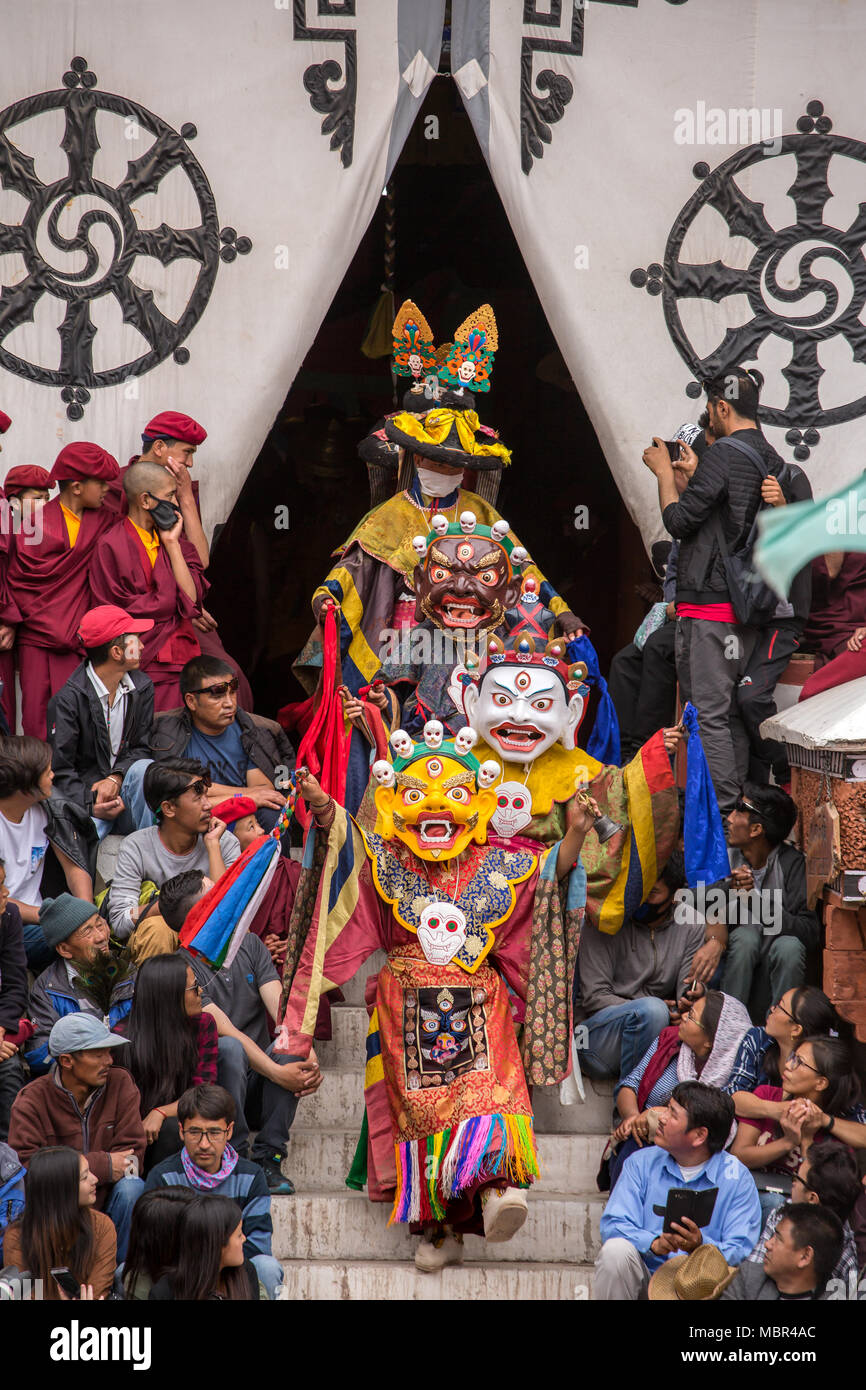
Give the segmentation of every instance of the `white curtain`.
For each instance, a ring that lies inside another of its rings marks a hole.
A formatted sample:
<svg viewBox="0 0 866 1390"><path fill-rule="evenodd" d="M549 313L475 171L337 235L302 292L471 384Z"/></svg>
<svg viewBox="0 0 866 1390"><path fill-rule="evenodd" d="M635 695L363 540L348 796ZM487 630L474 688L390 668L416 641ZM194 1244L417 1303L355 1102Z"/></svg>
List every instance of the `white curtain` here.
<svg viewBox="0 0 866 1390"><path fill-rule="evenodd" d="M453 0L452 69L540 299L626 504L648 543L661 534L655 483L640 457L653 432L666 438L704 407L697 383L712 371L738 364L757 366L765 376L763 428L780 454L801 461L817 495L862 472L866 455L866 260L866 114L862 97L866 6L844 0L620 0Z"/></svg>
<svg viewBox="0 0 866 1390"><path fill-rule="evenodd" d="M142 426L161 409L183 410L201 422L209 436L195 461L207 530L226 518L359 243L439 61L445 0L100 0L0 0L0 406L14 421L4 441L3 472L17 463L51 465L61 445L72 440L95 439L123 462L139 450Z"/></svg>

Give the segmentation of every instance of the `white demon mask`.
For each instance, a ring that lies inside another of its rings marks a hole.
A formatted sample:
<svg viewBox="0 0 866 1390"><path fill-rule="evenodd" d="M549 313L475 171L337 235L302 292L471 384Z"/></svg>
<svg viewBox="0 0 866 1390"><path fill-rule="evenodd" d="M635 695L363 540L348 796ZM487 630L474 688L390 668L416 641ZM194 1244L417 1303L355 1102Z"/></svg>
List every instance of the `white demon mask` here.
<svg viewBox="0 0 866 1390"><path fill-rule="evenodd" d="M467 924L464 912L452 903L434 902L425 906L421 912L417 936L425 957L431 964L444 965L451 961L465 942L467 933Z"/></svg>
<svg viewBox="0 0 866 1390"><path fill-rule="evenodd" d="M532 818L531 809L532 798L526 786L516 781L505 781L495 788L497 803L496 810L491 820L491 826L496 834L504 838L509 838L518 833L529 825Z"/></svg>
<svg viewBox="0 0 866 1390"><path fill-rule="evenodd" d="M577 730L584 710L584 698L579 694L568 696L562 681L556 672L540 666L491 665L484 674L479 685L468 684L464 692L464 709L469 723L486 743L506 760L528 763L542 755L559 739L567 750L575 747Z"/></svg>

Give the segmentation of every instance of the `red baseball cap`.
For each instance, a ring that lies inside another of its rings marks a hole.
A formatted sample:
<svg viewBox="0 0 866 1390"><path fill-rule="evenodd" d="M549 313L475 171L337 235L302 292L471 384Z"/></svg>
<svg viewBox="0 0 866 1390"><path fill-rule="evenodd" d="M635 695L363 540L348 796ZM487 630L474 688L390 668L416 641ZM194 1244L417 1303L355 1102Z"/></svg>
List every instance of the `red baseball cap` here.
<svg viewBox="0 0 866 1390"><path fill-rule="evenodd" d="M188 415L171 411L158 413L145 427L143 434L151 439L176 440L183 443L198 446L207 438L207 433L202 426Z"/></svg>
<svg viewBox="0 0 866 1390"><path fill-rule="evenodd" d="M105 449L94 443L82 441L66 445L59 453L49 476L49 486L69 481L86 481L92 479L110 482L119 478L120 472L117 462Z"/></svg>
<svg viewBox="0 0 866 1390"><path fill-rule="evenodd" d="M3 481L3 488L7 496L14 495L29 489L46 490L51 487L50 476L47 470L37 465L21 465L11 468Z"/></svg>
<svg viewBox="0 0 866 1390"><path fill-rule="evenodd" d="M9 428L12 422L10 417L1 410L0 411L0 434L5 433Z"/></svg>
<svg viewBox="0 0 866 1390"><path fill-rule="evenodd" d="M238 820L244 817L257 814L257 807L255 802L252 798L241 795L236 795L227 799L213 808L213 815L229 827Z"/></svg>
<svg viewBox="0 0 866 1390"><path fill-rule="evenodd" d="M113 605L100 605L89 610L82 618L77 634L83 646L88 649L100 646L125 634L146 632L153 628L155 621L148 619L136 619L120 607Z"/></svg>

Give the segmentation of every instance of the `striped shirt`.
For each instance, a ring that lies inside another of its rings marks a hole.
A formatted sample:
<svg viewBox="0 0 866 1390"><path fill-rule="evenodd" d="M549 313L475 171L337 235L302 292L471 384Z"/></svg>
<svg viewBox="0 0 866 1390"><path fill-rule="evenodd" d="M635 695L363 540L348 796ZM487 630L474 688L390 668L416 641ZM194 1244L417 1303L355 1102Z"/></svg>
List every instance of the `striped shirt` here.
<svg viewBox="0 0 866 1390"><path fill-rule="evenodd" d="M666 1104L678 1082L678 1053L675 1053L649 1093L644 1108ZM615 1087L615 1097L622 1087L628 1087L637 1094L644 1074L658 1047L658 1037L651 1045L643 1057L628 1075Z"/></svg>
<svg viewBox="0 0 866 1390"><path fill-rule="evenodd" d="M858 1274L858 1256L853 1231L848 1221L843 1224L843 1242L842 1253L831 1277L842 1280L847 1284L851 1273ZM747 1259L754 1263L763 1263L767 1239L774 1233L782 1215L782 1207L777 1207L768 1217L758 1242Z"/></svg>
<svg viewBox="0 0 866 1390"><path fill-rule="evenodd" d="M241 1209L243 1234L246 1238L245 1251L248 1259L258 1254L271 1255L272 1225L270 1195L263 1169L256 1163L239 1157L230 1174L217 1186L201 1190L232 1198ZM145 1191L164 1186L184 1186L195 1192L200 1191L188 1179L183 1167L181 1153L176 1153L153 1167L145 1182Z"/></svg>

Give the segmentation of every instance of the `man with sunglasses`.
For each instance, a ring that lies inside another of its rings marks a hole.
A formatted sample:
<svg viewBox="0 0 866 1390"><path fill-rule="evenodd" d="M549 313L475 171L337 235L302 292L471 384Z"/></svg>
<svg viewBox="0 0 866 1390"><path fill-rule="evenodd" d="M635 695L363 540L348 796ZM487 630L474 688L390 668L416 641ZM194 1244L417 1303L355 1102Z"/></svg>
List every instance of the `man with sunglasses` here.
<svg viewBox="0 0 866 1390"><path fill-rule="evenodd" d="M156 824L127 836L120 849L109 896L109 919L113 935L123 942L130 937L141 915L139 901L143 882L150 881L159 887L178 874L197 868L215 883L240 854L239 842L212 813L210 805L211 778L206 769L196 759L172 758L148 766L143 783L144 798L154 815Z"/></svg>
<svg viewBox="0 0 866 1390"><path fill-rule="evenodd" d="M196 758L206 767L212 779L211 804L240 795L253 799L259 822L266 831L273 828L286 796L275 786L295 764L294 752L283 730L273 721L253 715L238 707L238 678L230 665L215 656L200 655L187 662L179 676L184 709L160 715L155 724L152 748L157 762L174 757Z"/></svg>
<svg viewBox="0 0 866 1390"><path fill-rule="evenodd" d="M816 913L808 907L804 855L786 840L796 820L796 805L781 788L746 783L727 819L732 888L736 891L728 896L728 939L721 988L749 1006L752 1001L752 1018L763 1019L770 999L780 999L789 990L804 984L808 952L817 949L820 929Z"/></svg>

